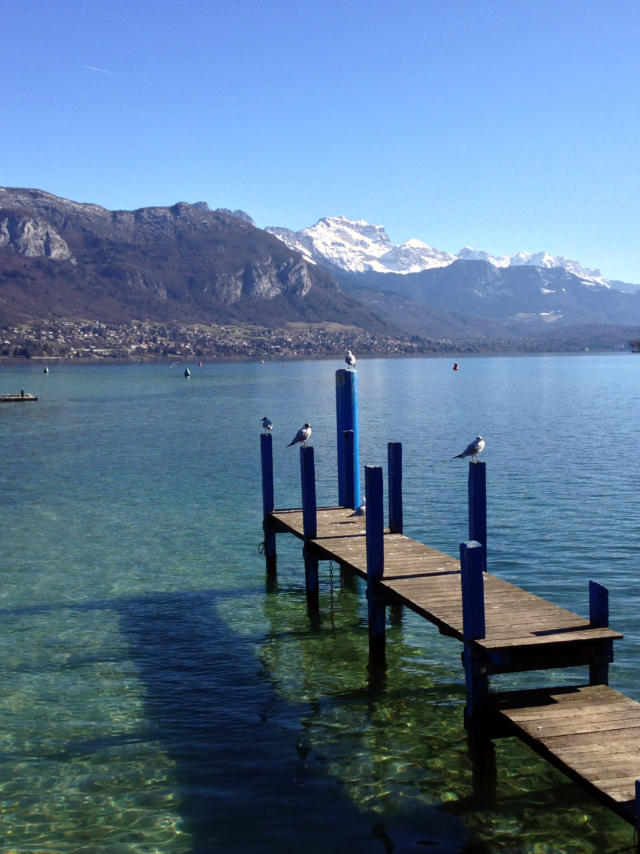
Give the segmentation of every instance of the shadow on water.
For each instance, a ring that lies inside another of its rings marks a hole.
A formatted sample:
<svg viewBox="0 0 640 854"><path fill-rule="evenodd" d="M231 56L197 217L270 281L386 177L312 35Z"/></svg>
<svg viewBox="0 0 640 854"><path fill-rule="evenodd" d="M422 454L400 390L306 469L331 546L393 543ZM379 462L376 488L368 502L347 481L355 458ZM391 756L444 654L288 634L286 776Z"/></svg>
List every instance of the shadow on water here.
<svg viewBox="0 0 640 854"><path fill-rule="evenodd" d="M462 822L427 807L418 821L404 815L402 822L384 821L377 814L359 809L348 797L340 780L328 774L322 760L304 745L301 720L309 713L309 705L290 703L276 691L256 652L259 639L237 635L216 613L224 593L207 591L155 595L118 602L120 625L145 689L145 719L174 765L174 783L178 793L183 831L191 836L191 852L328 852L395 854L412 851L469 852L467 831Z"/></svg>

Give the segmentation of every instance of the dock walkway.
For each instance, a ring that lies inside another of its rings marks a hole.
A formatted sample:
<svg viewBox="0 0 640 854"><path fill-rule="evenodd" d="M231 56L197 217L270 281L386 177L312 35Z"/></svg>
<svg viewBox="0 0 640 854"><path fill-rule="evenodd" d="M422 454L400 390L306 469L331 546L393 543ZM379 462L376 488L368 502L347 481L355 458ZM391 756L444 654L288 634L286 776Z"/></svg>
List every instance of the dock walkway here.
<svg viewBox="0 0 640 854"><path fill-rule="evenodd" d="M628 821L636 825L636 779L640 774L640 704L601 683L581 686L516 692L488 693L485 723L493 736L516 736ZM620 633L551 603L487 572L484 572L485 636L471 642L472 654L481 661L485 673L492 674L581 665L590 666L591 682L597 682L612 658L612 642L623 637ZM441 633L465 643L460 560L384 528L384 572L378 586L388 604L400 603L437 626ZM367 579L366 519L347 507L317 508L317 535L305 544L318 560L332 560ZM273 533L290 533L304 541L303 511L298 509L274 509L267 519Z"/></svg>

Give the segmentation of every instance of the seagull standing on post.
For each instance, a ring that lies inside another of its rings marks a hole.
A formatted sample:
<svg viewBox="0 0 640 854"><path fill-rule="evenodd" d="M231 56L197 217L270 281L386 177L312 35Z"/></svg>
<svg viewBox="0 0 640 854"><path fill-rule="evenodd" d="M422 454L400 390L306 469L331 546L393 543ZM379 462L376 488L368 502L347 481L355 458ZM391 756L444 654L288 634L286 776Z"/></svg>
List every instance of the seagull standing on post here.
<svg viewBox="0 0 640 854"><path fill-rule="evenodd" d="M477 436L465 449L462 453L455 456L451 459L470 457L472 458L472 462L477 462L477 455L482 452L485 447L485 441L481 436Z"/></svg>
<svg viewBox="0 0 640 854"><path fill-rule="evenodd" d="M273 422L266 416L262 418L262 427L266 434L267 433L273 430Z"/></svg>
<svg viewBox="0 0 640 854"><path fill-rule="evenodd" d="M309 423L305 423L302 428L299 429L295 436L292 440L287 447L291 446L297 443L301 443L304 447L306 445L306 441L310 438L312 430L311 431L311 426Z"/></svg>
<svg viewBox="0 0 640 854"><path fill-rule="evenodd" d="M355 369L356 360L354 355L350 350L346 350L345 361L349 369Z"/></svg>

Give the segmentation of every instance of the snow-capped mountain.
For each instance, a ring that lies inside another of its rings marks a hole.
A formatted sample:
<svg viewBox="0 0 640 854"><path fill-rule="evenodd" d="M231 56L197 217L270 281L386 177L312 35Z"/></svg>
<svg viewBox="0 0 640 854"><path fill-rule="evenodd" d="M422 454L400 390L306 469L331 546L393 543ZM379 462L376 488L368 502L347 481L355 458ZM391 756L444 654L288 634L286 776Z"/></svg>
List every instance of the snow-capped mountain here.
<svg viewBox="0 0 640 854"><path fill-rule="evenodd" d="M370 224L363 220L354 221L342 216L321 218L315 225L296 232L285 228L267 227L267 231L279 238L291 248L301 253L308 261L336 267L351 272L414 273L433 268L446 266L456 260L454 255L434 249L416 238L397 245L392 244L383 226Z"/></svg>
<svg viewBox="0 0 640 854"><path fill-rule="evenodd" d="M481 260L486 261L497 267L503 268L521 266L531 266L549 269L554 268L562 268L584 280L585 284L596 284L610 287L609 281L602 276L599 270L582 267L579 262L559 256L554 257L545 252L532 253L520 252L510 256L493 256L486 252L473 249L469 247L465 247L456 255L459 260Z"/></svg>
<svg viewBox="0 0 640 854"><path fill-rule="evenodd" d="M291 248L301 253L308 261L354 273L368 272L406 274L415 273L430 269L446 267L457 260L481 260L501 268L524 266L547 268L562 268L580 278L585 285L611 286L598 270L585 268L576 261L559 257L553 257L544 252L532 253L520 252L510 256L493 256L486 252L465 247L456 255L436 249L417 239L412 239L397 245L392 244L383 226L370 224L363 220L353 220L340 216L322 218L314 225L296 232L285 228L267 226L266 230L280 239Z"/></svg>

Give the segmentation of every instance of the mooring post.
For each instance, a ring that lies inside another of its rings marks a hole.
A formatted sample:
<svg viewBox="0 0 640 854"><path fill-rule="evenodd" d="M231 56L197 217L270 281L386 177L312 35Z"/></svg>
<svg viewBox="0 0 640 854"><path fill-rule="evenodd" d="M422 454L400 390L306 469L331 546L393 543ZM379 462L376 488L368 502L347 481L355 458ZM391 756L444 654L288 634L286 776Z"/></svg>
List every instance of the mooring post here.
<svg viewBox="0 0 640 854"><path fill-rule="evenodd" d="M369 644L370 658L382 662L385 657L385 605L380 584L384 571L384 534L383 477L382 467L377 466L365 466L366 525L367 592L369 625Z"/></svg>
<svg viewBox="0 0 640 854"><path fill-rule="evenodd" d="M472 767L472 775L474 796L480 809L490 809L495 807L497 800L497 770L495 750L495 746L492 739L487 734L479 734L470 731L468 735L467 744Z"/></svg>
<svg viewBox="0 0 640 854"><path fill-rule="evenodd" d="M635 827L636 831L636 851L640 853L640 779L636 779L635 784L635 795L636 817L636 823Z"/></svg>
<svg viewBox="0 0 640 854"><path fill-rule="evenodd" d="M355 432L351 429L343 431L343 469L344 501L342 506L356 510L358 507L355 502Z"/></svg>
<svg viewBox="0 0 640 854"><path fill-rule="evenodd" d="M337 430L338 484L338 502L340 506L351 506L355 510L360 506L361 493L359 449L358 404L357 379L357 371L341 369L336 372L336 408ZM344 442L343 433L348 430L353 430L353 455L354 459L352 468L353 486L353 502L347 505L346 500L345 468L343 459L344 451Z"/></svg>
<svg viewBox="0 0 640 854"><path fill-rule="evenodd" d="M484 638L486 633L485 622L483 565L483 546L478 540L460 544L464 649L463 658L465 669L466 697L465 724L470 731L477 733L482 732L482 721L488 688L488 680L485 663L474 648L473 641Z"/></svg>
<svg viewBox="0 0 640 854"><path fill-rule="evenodd" d="M402 489L402 444L398 442L388 442L388 471L389 493L389 525L390 533L403 533L403 512Z"/></svg>
<svg viewBox="0 0 640 854"><path fill-rule="evenodd" d="M607 588L597 582L589 581L589 618L591 627L604 628L609 626L609 594ZM609 664L613 659L613 641L604 641L601 645L601 651L589 664L589 681L591 685L608 685L609 669Z"/></svg>
<svg viewBox="0 0 640 854"><path fill-rule="evenodd" d="M301 446L300 451L303 527L304 544L303 553L305 568L305 584L308 607L312 611L318 611L319 600L318 558L314 555L311 542L317 535L317 514L314 451L313 446Z"/></svg>
<svg viewBox="0 0 640 854"><path fill-rule="evenodd" d="M487 549L486 490L486 470L484 461L469 462L468 488L469 532L469 540L479 542L483 548L482 566L483 571L487 571Z"/></svg>
<svg viewBox="0 0 640 854"><path fill-rule="evenodd" d="M272 529L269 517L275 507L274 496L273 459L272 434L262 433L260 437L262 485L263 511L264 551L266 563L266 572L271 575L276 573L277 564L276 549L276 536Z"/></svg>

